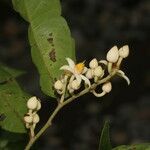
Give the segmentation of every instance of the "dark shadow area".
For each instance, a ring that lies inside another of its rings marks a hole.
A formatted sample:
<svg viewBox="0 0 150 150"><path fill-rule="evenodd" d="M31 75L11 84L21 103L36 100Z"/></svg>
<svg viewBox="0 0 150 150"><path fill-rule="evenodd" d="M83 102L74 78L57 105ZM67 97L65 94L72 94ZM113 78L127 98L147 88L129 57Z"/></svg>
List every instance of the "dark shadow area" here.
<svg viewBox="0 0 150 150"><path fill-rule="evenodd" d="M1 129L0 130L0 149L3 149L1 150L5 149L6 145L7 147L7 149L10 150L13 148L13 149L18 150L24 149L25 146L28 140L27 135L28 134L15 133L11 132Z"/></svg>

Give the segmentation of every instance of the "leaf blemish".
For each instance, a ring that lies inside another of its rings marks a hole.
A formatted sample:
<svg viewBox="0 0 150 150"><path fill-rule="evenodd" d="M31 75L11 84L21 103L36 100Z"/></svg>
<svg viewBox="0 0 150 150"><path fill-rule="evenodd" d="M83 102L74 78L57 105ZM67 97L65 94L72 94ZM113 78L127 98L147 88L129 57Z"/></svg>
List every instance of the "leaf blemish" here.
<svg viewBox="0 0 150 150"><path fill-rule="evenodd" d="M25 116L23 117L29 116L31 116L27 113L23 115Z"/></svg>
<svg viewBox="0 0 150 150"><path fill-rule="evenodd" d="M49 54L50 59L51 61L56 62L56 54L55 49L52 49Z"/></svg>
<svg viewBox="0 0 150 150"><path fill-rule="evenodd" d="M9 81L3 81L1 82L0 83L1 85L5 84Z"/></svg>
<svg viewBox="0 0 150 150"><path fill-rule="evenodd" d="M6 115L3 113L1 114L0 115L0 121L4 121L6 119Z"/></svg>
<svg viewBox="0 0 150 150"><path fill-rule="evenodd" d="M48 36L47 40L51 45L53 48L54 46L53 40L54 40L52 36L54 34L50 33L49 34L49 38Z"/></svg>
<svg viewBox="0 0 150 150"><path fill-rule="evenodd" d="M52 36L52 33L49 33L49 36Z"/></svg>
<svg viewBox="0 0 150 150"><path fill-rule="evenodd" d="M48 42L52 44L53 42L53 38L51 37L50 36L47 40Z"/></svg>

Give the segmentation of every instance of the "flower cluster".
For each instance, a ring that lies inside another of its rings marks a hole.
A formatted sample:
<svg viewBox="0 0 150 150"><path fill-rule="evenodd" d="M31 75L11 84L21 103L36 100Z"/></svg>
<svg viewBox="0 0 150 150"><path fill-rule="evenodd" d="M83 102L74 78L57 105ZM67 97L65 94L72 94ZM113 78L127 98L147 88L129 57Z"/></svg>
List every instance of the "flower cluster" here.
<svg viewBox="0 0 150 150"><path fill-rule="evenodd" d="M89 92L90 90L95 96L100 97L105 95L105 94L110 92L112 88L111 82L108 79L102 86L102 92L100 93L95 92L96 86L95 89L90 85L95 84L99 85L99 81L102 80L106 73L109 75L111 75L115 70L115 74L123 78L127 81L128 84L130 84L130 81L123 71L120 70L120 66L123 59L127 57L129 54L129 47L126 45L118 49L118 47L116 46L112 47L108 52L106 58L106 60L101 60L99 61L95 58L91 60L88 67L85 67L85 63L83 62L76 64L75 63L72 59L68 58L66 58L68 65L64 65L59 69L64 71L64 75L58 80L54 83L54 87L57 93L61 95L65 93L67 91L70 95L74 94L75 91L79 90L82 85L83 81L84 82L85 88L89 88ZM102 66L105 65L105 67Z"/></svg>
<svg viewBox="0 0 150 150"><path fill-rule="evenodd" d="M34 131L36 125L39 121L40 119L38 114L37 113L41 108L41 104L39 99L38 99L34 96L30 98L27 102L28 113L27 113L24 115L24 119L25 125L27 129L32 129Z"/></svg>

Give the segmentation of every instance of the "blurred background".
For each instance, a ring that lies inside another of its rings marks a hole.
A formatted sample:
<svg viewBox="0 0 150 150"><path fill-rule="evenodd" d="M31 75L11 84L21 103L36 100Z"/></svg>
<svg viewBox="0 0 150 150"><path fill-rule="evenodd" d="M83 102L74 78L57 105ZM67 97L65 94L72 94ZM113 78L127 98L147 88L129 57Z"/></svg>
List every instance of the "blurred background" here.
<svg viewBox="0 0 150 150"><path fill-rule="evenodd" d="M87 94L63 109L58 115L55 120L52 127L41 137L39 142L41 146L39 149L46 150L98 150L99 139L104 120L109 119L111 123L110 133L112 145L114 146L124 144L128 144L144 142L150 142L150 44L150 0L62 0L62 12L67 21L73 36L76 42L76 53L78 61L85 60L89 61L95 57L98 59L104 59L108 50L114 45L118 45L118 47L128 44L130 48L130 56L122 63L122 69L127 74L131 81L131 85L127 86L126 82L122 79L117 78L113 80L113 89L111 93L100 99L95 97L91 94ZM28 25L13 9L10 0L0 0L0 61L11 67L27 71L27 73L18 79L24 90L41 98L43 108L40 112L40 115L43 116L39 125L39 128L45 123L56 104L54 100L47 97L41 92L39 85L39 76L37 70L32 62L30 54L30 48L27 35Z"/></svg>

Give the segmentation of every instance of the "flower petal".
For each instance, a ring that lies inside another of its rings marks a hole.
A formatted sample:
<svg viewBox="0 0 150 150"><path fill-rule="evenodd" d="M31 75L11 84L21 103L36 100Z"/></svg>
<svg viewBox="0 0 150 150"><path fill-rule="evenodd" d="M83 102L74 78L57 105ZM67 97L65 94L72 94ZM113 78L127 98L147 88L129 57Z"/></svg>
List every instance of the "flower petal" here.
<svg viewBox="0 0 150 150"><path fill-rule="evenodd" d="M90 80L86 77L82 75L79 76L84 80L87 85L89 85L90 88L91 86Z"/></svg>
<svg viewBox="0 0 150 150"><path fill-rule="evenodd" d="M130 80L125 74L122 70L118 70L117 74L126 80L128 85L130 84Z"/></svg>
<svg viewBox="0 0 150 150"><path fill-rule="evenodd" d="M125 75L121 76L126 80L128 85L130 85L130 81L128 77Z"/></svg>
<svg viewBox="0 0 150 150"><path fill-rule="evenodd" d="M100 60L99 63L106 65L109 63L105 60Z"/></svg>
<svg viewBox="0 0 150 150"><path fill-rule="evenodd" d="M74 79L76 77L73 75L72 75L69 81L70 84Z"/></svg>
<svg viewBox="0 0 150 150"><path fill-rule="evenodd" d="M80 86L82 80L81 76L82 75L74 74L76 78L76 79L78 82Z"/></svg>
<svg viewBox="0 0 150 150"><path fill-rule="evenodd" d="M73 60L69 58L66 58L67 61L69 65L72 69L75 67L75 64Z"/></svg>
<svg viewBox="0 0 150 150"><path fill-rule="evenodd" d="M57 90L57 93L61 95L63 94L63 91Z"/></svg>
<svg viewBox="0 0 150 150"><path fill-rule="evenodd" d="M69 71L74 74L74 70L69 66L67 65L65 65L61 67L60 70L64 70Z"/></svg>
<svg viewBox="0 0 150 150"><path fill-rule="evenodd" d="M104 91L100 93L98 93L94 90L92 90L92 93L97 97L101 97L105 95L107 93Z"/></svg>
<svg viewBox="0 0 150 150"><path fill-rule="evenodd" d="M122 70L118 70L118 73L122 75L126 75L125 74Z"/></svg>
<svg viewBox="0 0 150 150"><path fill-rule="evenodd" d="M70 84L68 84L67 88L70 94L73 94L74 90L70 87Z"/></svg>
<svg viewBox="0 0 150 150"><path fill-rule="evenodd" d="M87 67L84 67L82 74L86 73L88 69Z"/></svg>

